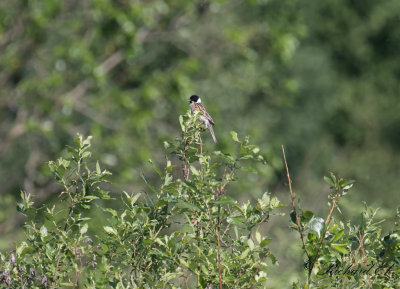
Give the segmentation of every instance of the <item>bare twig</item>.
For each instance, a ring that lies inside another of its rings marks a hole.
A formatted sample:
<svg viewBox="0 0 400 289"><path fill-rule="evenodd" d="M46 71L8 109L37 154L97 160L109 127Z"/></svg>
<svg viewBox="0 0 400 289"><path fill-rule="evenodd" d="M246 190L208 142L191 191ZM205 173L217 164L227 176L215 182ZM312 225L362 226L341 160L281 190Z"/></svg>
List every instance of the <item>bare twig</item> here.
<svg viewBox="0 0 400 289"><path fill-rule="evenodd" d="M360 246L363 256L364 264L366 268L368 267L367 263L367 259L365 253L364 247L363 245L363 241L365 236L363 235L362 237L360 231L358 231L360 239ZM369 287L370 288L372 289L372 285L368 271L366 271L368 279Z"/></svg>
<svg viewBox="0 0 400 289"><path fill-rule="evenodd" d="M295 197L292 190L292 182L290 176L286 158L283 144L282 147L282 151L284 159L286 170L289 187L289 188L291 199L292 208L295 215L297 228L300 235L301 240L304 248L306 246L304 238L303 231L300 221L300 219L297 212L295 204ZM306 254L308 258L308 262L310 259L310 257L307 251L305 249Z"/></svg>

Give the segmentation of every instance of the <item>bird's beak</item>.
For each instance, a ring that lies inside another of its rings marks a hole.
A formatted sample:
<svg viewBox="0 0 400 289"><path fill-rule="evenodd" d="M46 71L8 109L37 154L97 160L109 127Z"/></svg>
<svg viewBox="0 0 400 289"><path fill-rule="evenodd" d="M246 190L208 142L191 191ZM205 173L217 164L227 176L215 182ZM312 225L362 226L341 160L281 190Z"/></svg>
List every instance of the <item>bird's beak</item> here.
<svg viewBox="0 0 400 289"><path fill-rule="evenodd" d="M189 98L188 100L189 104L191 100Z"/></svg>

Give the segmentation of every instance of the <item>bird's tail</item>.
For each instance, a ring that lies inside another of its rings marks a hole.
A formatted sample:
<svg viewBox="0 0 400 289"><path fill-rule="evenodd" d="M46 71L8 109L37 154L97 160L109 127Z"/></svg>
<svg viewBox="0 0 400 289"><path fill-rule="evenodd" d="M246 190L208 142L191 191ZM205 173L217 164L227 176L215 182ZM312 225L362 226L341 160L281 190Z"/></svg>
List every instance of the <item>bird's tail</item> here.
<svg viewBox="0 0 400 289"><path fill-rule="evenodd" d="M217 142L213 129L211 124L209 124L208 127L209 129L214 142L214 143L218 143Z"/></svg>

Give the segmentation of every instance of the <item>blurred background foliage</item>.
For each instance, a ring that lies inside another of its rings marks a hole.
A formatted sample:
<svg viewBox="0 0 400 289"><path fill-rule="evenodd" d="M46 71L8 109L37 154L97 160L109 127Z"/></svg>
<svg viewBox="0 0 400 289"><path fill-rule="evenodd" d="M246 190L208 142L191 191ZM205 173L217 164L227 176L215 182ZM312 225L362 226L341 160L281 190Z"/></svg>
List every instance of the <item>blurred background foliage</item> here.
<svg viewBox="0 0 400 289"><path fill-rule="evenodd" d="M90 0L23 0L0 2L0 249L10 248L21 237L20 230L23 220L16 212L15 205L21 190L34 194L38 204L56 201L60 189L53 181L45 163L57 157L67 144L72 142L77 132L94 136L94 157L113 173L113 191L137 192L145 189L139 175L142 169L150 180L157 181L147 162L150 157L160 165L164 160L163 140L173 141L179 134L178 116L188 109L187 98L193 93L199 94L216 123L215 132L219 141L217 148L229 151L236 149L230 140L231 129L250 136L253 143L259 144L270 165L255 168L261 175L250 175L247 183L241 181L230 193L243 200L262 195L260 188L274 193L284 202L289 199L280 148L284 143L296 192L303 197L303 207L325 214L328 190L321 179L329 170L357 180L355 189L342 205L342 211L348 216L357 217L360 213L363 201L381 208L381 216L391 218L400 202L400 53L400 1L344 0L335 1L289 0L178 1ZM301 270L301 262L294 261L299 244L288 239L287 220L270 223L265 232L279 240L276 244L282 267L271 282L277 288L296 278L296 270ZM215 149L208 134L205 138L207 150Z"/></svg>

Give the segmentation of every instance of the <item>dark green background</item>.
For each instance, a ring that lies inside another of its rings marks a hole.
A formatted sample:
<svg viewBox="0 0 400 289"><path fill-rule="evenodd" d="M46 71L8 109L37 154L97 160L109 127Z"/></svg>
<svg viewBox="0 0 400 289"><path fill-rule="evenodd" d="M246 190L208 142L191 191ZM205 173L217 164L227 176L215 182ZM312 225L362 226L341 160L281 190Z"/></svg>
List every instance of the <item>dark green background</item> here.
<svg viewBox="0 0 400 289"><path fill-rule="evenodd" d="M60 189L51 178L45 163L60 156L65 146L71 144L77 132L94 136L94 157L113 173L113 192L136 192L146 189L138 174L142 170L156 184L157 180L146 161L151 158L160 166L164 161L163 140L172 141L179 135L178 115L185 113L188 108L187 98L194 93L199 94L216 123L215 132L219 141L217 148L231 153L235 148L230 138L230 131L235 130L242 136L249 135L253 143L259 145L270 166L255 168L261 175L249 174L228 192L242 201L260 195L265 191L271 191L287 204L288 191L280 147L284 143L296 193L303 198L302 206L325 215L328 189L321 179L331 170L344 177L357 179L355 188L341 205L345 217L356 218L360 213L362 202L381 207L380 216L391 219L400 201L400 53L400 2L396 0L345 0L331 1L293 0L201 1L65 0L24 0L0 2L0 249L13 248L13 243L21 238L22 218L16 212L15 205L21 189L34 194L38 203L57 201ZM300 244L296 234L289 234L288 217L270 221L264 232L274 238L281 264L279 270L271 273L271 284L278 287L298 278L296 271L301 270ZM204 138L208 150L216 149L207 134Z"/></svg>

